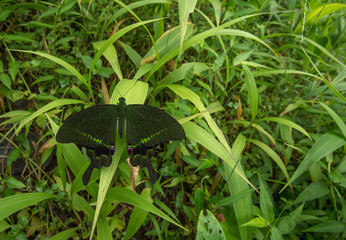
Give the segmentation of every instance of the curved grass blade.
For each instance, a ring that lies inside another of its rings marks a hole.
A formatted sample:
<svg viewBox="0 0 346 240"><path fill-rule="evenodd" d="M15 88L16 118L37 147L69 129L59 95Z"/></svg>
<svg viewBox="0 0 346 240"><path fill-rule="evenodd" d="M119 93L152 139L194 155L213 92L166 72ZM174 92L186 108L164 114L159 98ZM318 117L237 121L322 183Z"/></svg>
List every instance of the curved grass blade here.
<svg viewBox="0 0 346 240"><path fill-rule="evenodd" d="M280 193L290 184L294 181L306 171L307 171L312 164L327 156L328 155L346 144L346 138L341 135L340 133L332 132L327 132L318 139L313 145L309 151L306 155L304 159L301 163L298 168L294 173L290 180L287 183L282 189Z"/></svg>
<svg viewBox="0 0 346 240"><path fill-rule="evenodd" d="M18 134L24 126L26 124L31 121L35 118L48 111L61 106L72 104L76 104L85 103L79 100L69 99L58 99L46 105L35 112L29 116L23 119L20 123L15 133Z"/></svg>
<svg viewBox="0 0 346 240"><path fill-rule="evenodd" d="M60 65L70 72L75 76L88 88L89 92L91 91L91 90L86 80L72 65L61 59L51 55L44 53L37 52L24 50L13 50L16 51L35 54L48 59Z"/></svg>
<svg viewBox="0 0 346 240"><path fill-rule="evenodd" d="M7 197L1 198L0 201L0 221L14 213L18 211L31 205L37 204L39 202L47 199L54 198L61 198L57 195L50 194L44 193L25 193L23 194L14 195Z"/></svg>

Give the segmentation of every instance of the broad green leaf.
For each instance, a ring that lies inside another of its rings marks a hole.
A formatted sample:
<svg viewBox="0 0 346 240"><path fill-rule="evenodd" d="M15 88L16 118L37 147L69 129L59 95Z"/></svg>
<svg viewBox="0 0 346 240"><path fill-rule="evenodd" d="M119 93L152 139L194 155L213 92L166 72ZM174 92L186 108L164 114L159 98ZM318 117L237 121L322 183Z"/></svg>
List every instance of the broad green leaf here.
<svg viewBox="0 0 346 240"><path fill-rule="evenodd" d="M243 65L243 69L245 70L245 74L244 81L247 89L248 95L248 100L252 114L252 121L254 120L257 114L258 110L258 92L257 88L256 83L252 74L247 66Z"/></svg>
<svg viewBox="0 0 346 240"><path fill-rule="evenodd" d="M124 97L126 99L126 103L129 104L143 104L147 96L148 90L148 84L140 81L137 81L124 79L118 83L111 96L110 104L117 104L118 100L120 97Z"/></svg>
<svg viewBox="0 0 346 240"><path fill-rule="evenodd" d="M296 204L303 202L307 202L312 200L321 198L321 197L325 196L330 193L330 191L327 185L323 182L318 181L312 183L303 190L298 196L294 202Z"/></svg>
<svg viewBox="0 0 346 240"><path fill-rule="evenodd" d="M300 221L301 214L303 209L304 203L302 203L299 207L294 210L287 215L282 217L280 220L278 227L280 231L282 234L286 234L290 233L294 230L296 226Z"/></svg>
<svg viewBox="0 0 346 240"><path fill-rule="evenodd" d="M156 88L159 88L154 90L154 95L156 95L159 90L160 89L160 85L169 85L177 82L183 80L185 76L187 71L193 67L193 74L199 74L207 70L210 70L210 68L207 64L199 62L188 62L190 63L185 63L179 68L170 73L164 78L159 86Z"/></svg>
<svg viewBox="0 0 346 240"><path fill-rule="evenodd" d="M267 222L263 217L259 216L259 217L252 219L248 222L242 225L243 227L246 226L250 226L254 227L263 228L268 227L270 223Z"/></svg>
<svg viewBox="0 0 346 240"><path fill-rule="evenodd" d="M11 225L5 220L0 220L0 233L5 231L7 229L11 227L13 225Z"/></svg>
<svg viewBox="0 0 346 240"><path fill-rule="evenodd" d="M16 77L18 73L19 69L21 65L19 62L15 61L11 61L10 63L9 61L8 72L9 72L11 77L14 83L16 81Z"/></svg>
<svg viewBox="0 0 346 240"><path fill-rule="evenodd" d="M82 197L77 194L74 194L72 198L72 202L74 207L75 207L77 211L83 211L87 216L89 220L93 219L94 214L94 210L86 200Z"/></svg>
<svg viewBox="0 0 346 240"><path fill-rule="evenodd" d="M26 187L26 185L22 182L11 176L9 177L4 180L3 180L7 185L8 188L13 189L21 189ZM13 152L12 150L11 154Z"/></svg>
<svg viewBox="0 0 346 240"><path fill-rule="evenodd" d="M314 163L325 157L339 148L345 145L346 144L346 140L341 134L334 132L327 132L318 139L313 145L291 178L288 182L280 192L281 192L290 184L294 181L306 171Z"/></svg>
<svg viewBox="0 0 346 240"><path fill-rule="evenodd" d="M1 73L0 76L0 81L3 85L3 86L7 87L10 91L12 88L12 82L8 74L4 73Z"/></svg>
<svg viewBox="0 0 346 240"><path fill-rule="evenodd" d="M104 216L100 216L97 223L97 240L112 240L113 238L110 229L109 225L105 217Z"/></svg>
<svg viewBox="0 0 346 240"><path fill-rule="evenodd" d="M284 240L283 236L282 235L282 234L278 228L274 226L272 226L271 229L271 234L270 239L273 240Z"/></svg>
<svg viewBox="0 0 346 240"><path fill-rule="evenodd" d="M140 66L135 75L133 78L133 80L137 80L136 81L142 77L146 74L151 71L151 70L154 66L154 64L152 63L146 63L148 64L144 64Z"/></svg>
<svg viewBox="0 0 346 240"><path fill-rule="evenodd" d="M59 198L59 196L51 194L43 193L27 193L23 194L18 194L3 198L0 199L0 220L2 220L7 217L16 212L31 205L33 205L41 201L52 198Z"/></svg>
<svg viewBox="0 0 346 240"><path fill-rule="evenodd" d="M234 168L227 164L226 163L225 168L226 175L224 178L226 179L228 187L232 198L233 196L236 200L239 195L244 195L243 198L238 200L233 203L233 207L238 225L238 229L240 233L241 239L252 239L253 231L251 227L245 227L241 226L249 221L250 221L253 216L253 209L251 193L248 183L239 175L234 173ZM241 159L241 155L246 145L246 138L241 134L239 134L236 139L232 146L232 150L234 151L235 157L237 159L235 172L238 168L241 173L244 173L240 160ZM250 184L254 189L254 187Z"/></svg>
<svg viewBox="0 0 346 240"><path fill-rule="evenodd" d="M269 223L273 223L274 221L275 214L274 211L274 207L271 199L270 194L267 190L267 188L266 188L262 178L258 178L260 179L260 206L263 216Z"/></svg>
<svg viewBox="0 0 346 240"><path fill-rule="evenodd" d="M319 224L311 227L307 229L303 230L303 232L311 232L330 233L345 233L346 231L346 224L342 222L332 220L324 223Z"/></svg>
<svg viewBox="0 0 346 240"><path fill-rule="evenodd" d="M200 212L197 226L197 231L196 240L204 240L208 239L219 240L225 240L226 238L223 230L220 224L214 215L208 210L207 209L207 214L208 215L204 216L203 211Z"/></svg>
<svg viewBox="0 0 346 240"><path fill-rule="evenodd" d="M234 58L233 62L233 66L236 66L242 63L250 57L253 51L253 50L247 52L241 53Z"/></svg>

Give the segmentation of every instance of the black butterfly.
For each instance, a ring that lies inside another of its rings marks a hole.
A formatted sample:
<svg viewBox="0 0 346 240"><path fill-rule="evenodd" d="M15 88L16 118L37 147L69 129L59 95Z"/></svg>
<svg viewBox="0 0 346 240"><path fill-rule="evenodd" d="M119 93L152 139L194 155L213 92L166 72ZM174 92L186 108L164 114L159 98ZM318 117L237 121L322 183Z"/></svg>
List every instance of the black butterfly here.
<svg viewBox="0 0 346 240"><path fill-rule="evenodd" d="M120 97L117 105L101 105L88 108L75 114L66 120L59 130L56 136L57 142L64 143L74 143L82 145L88 149L88 155L91 159L91 163L83 175L83 184L87 185L90 179L91 174L94 168L109 167L112 160L112 156L116 150L116 134L118 130L121 139L126 131L126 137L131 163L143 167L147 167L150 174L152 167L147 165L152 155L152 151L148 151L161 143L168 141L175 141L182 140L186 137L184 130L177 120L162 110L151 106L138 104L126 105L125 98ZM150 175L151 181L155 180L155 176ZM143 155L146 155L146 161Z"/></svg>

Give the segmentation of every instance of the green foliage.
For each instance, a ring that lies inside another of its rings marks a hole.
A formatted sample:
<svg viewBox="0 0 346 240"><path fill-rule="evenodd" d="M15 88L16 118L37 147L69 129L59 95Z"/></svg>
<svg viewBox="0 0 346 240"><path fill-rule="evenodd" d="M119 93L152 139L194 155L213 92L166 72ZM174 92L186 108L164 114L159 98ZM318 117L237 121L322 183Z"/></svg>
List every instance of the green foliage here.
<svg viewBox="0 0 346 240"><path fill-rule="evenodd" d="M153 0L129 1L21 1L6 0L0 2L0 44L2 51L0 62L0 141L1 147L0 174L0 239L202 239L207 239L213 234L221 239L345 239L345 185L346 162L345 91L344 20L345 4L310 1L183 1ZM88 165L85 151L72 144L56 144L55 135L60 125L72 114L90 106L107 103L116 104L119 97L126 97L127 103L142 103L161 108L177 119L184 128L187 138L181 143L168 143L158 148L152 161L160 176L159 182L152 187L145 171L140 170L136 192L129 190L130 177L124 140L118 139L112 166L94 171L87 187L82 184L82 176Z"/></svg>

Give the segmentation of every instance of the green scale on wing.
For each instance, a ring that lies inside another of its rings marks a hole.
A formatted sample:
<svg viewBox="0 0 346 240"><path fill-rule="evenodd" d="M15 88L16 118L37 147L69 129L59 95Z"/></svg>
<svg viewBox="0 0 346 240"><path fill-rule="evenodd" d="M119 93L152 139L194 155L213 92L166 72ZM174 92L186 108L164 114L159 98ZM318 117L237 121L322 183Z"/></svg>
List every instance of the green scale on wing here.
<svg viewBox="0 0 346 240"><path fill-rule="evenodd" d="M122 139L126 128L126 139L131 160L137 159L137 164L141 167L147 167L150 173L153 171L150 163L150 159L153 153L149 150L166 141L176 141L185 139L185 132L181 125L171 116L162 110L151 106L136 104L126 105L125 98L119 98L118 105L101 105L89 108L75 114L66 120L57 133L56 140L61 143L75 143L83 146L87 148L91 162L88 168L83 175L83 184L87 185L90 179L91 174L94 168L108 167L111 163L116 144L116 132L119 131L119 135ZM156 179L150 175L151 180Z"/></svg>

